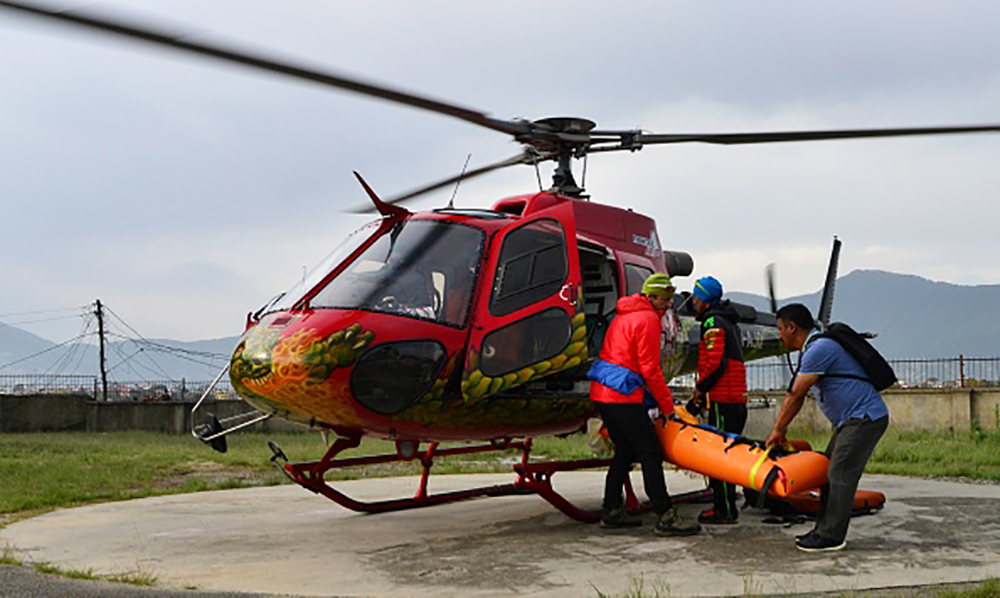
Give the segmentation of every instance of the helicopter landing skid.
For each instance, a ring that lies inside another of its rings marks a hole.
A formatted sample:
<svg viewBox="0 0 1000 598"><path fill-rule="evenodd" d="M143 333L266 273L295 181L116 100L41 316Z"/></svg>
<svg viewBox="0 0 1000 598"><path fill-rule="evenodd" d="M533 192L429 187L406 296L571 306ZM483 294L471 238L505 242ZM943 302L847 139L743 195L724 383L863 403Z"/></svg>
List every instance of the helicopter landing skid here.
<svg viewBox="0 0 1000 598"><path fill-rule="evenodd" d="M552 478L557 472L608 467L612 459L585 459L569 461L528 462L533 440L491 442L483 445L441 448L437 442L431 442L426 450L418 450L417 442L397 441L397 453L336 459L336 455L360 444L360 437L338 437L321 460L309 462L290 462L278 446L272 442L268 443L274 454L271 459L278 469L292 481L315 493L320 494L346 508L363 513L380 513L431 506L488 496L537 495L571 518L586 523L594 523L601 519L601 511L582 509L574 505L552 487ZM512 466L518 477L511 483L433 494L428 493L427 486L434 457L506 450L521 449L521 462ZM329 470L384 463L413 461L418 460L423 467L417 494L411 498L367 502L354 499L327 484L323 476ZM638 501L627 476L625 482L626 508L630 513L643 513L652 510L651 503ZM710 488L673 496L673 502L697 502L712 497Z"/></svg>

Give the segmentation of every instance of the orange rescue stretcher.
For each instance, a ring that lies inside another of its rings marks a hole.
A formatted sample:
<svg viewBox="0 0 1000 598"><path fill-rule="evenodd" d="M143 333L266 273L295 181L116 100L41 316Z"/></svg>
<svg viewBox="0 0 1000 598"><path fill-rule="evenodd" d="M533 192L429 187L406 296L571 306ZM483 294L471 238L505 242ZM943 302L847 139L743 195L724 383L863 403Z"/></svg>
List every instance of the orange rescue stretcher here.
<svg viewBox="0 0 1000 598"><path fill-rule="evenodd" d="M709 426L688 424L680 421L660 419L654 423L666 460L680 467L756 491L762 496L769 495L784 498L818 488L827 483L828 458L821 453L809 450L764 449L756 442L723 432Z"/></svg>
<svg viewBox="0 0 1000 598"><path fill-rule="evenodd" d="M875 491L857 490L855 496L852 508L852 516L870 514L882 509L886 499L883 493ZM813 490L805 492L795 493L783 499L784 502L788 503L793 511L800 514L815 515L820 509L820 496L818 491Z"/></svg>

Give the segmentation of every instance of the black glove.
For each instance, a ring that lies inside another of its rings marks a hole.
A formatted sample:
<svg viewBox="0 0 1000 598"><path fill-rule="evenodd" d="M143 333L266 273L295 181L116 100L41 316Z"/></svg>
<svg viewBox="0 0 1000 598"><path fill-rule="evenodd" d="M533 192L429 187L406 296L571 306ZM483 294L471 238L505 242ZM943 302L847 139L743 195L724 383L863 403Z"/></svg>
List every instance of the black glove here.
<svg viewBox="0 0 1000 598"><path fill-rule="evenodd" d="M702 395L697 396L686 403L685 408L691 415L698 416L705 407L706 403L705 397Z"/></svg>

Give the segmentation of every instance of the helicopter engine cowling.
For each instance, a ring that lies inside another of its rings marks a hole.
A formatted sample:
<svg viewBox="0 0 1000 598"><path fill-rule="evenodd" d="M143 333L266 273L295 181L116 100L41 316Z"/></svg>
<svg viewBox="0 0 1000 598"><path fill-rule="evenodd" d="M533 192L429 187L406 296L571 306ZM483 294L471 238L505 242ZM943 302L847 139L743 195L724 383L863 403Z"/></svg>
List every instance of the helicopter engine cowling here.
<svg viewBox="0 0 1000 598"><path fill-rule="evenodd" d="M667 268L668 274L672 277L681 277L690 275L694 269L694 261L691 255L685 252L677 251L664 251L663 255Z"/></svg>

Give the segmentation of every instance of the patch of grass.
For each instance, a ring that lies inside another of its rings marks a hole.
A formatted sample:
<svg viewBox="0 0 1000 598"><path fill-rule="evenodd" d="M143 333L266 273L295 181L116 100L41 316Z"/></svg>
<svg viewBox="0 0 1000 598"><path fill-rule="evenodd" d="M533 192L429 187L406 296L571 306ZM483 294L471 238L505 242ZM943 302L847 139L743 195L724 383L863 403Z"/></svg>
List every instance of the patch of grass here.
<svg viewBox="0 0 1000 598"><path fill-rule="evenodd" d="M990 579L982 582L977 586L972 588L960 590L949 590L939 593L940 598L993 598L1000 597L1000 580L996 579Z"/></svg>
<svg viewBox="0 0 1000 598"><path fill-rule="evenodd" d="M742 575L743 587L743 596L749 597L763 595L763 584L758 580L754 579L752 570L745 568Z"/></svg>
<svg viewBox="0 0 1000 598"><path fill-rule="evenodd" d="M638 576L630 574L627 578L626 587L623 593L605 594L595 586L591 584L599 598L667 598L671 595L669 585L659 579L656 580L647 586L645 576L640 573Z"/></svg>
<svg viewBox="0 0 1000 598"><path fill-rule="evenodd" d="M292 460L317 460L327 451L321 435L313 433L246 433L229 436L229 451L224 454L217 453L190 437L147 432L95 433L68 432L64 433L0 434L0 497L0 525L26 513L34 515L56 508L160 495L290 483L269 461L271 454L266 442L273 439ZM434 474L507 472L520 453L512 450L493 454L480 453L435 459ZM535 441L533 454L538 458L565 459L593 456L581 434L568 439L542 438ZM349 470L335 470L327 473L327 479L336 480L413 475L420 472L419 461L375 465ZM347 452L348 456L395 452L395 443L365 438L360 447Z"/></svg>
<svg viewBox="0 0 1000 598"><path fill-rule="evenodd" d="M879 443L865 472L876 474L889 474L932 478L936 477L963 478L1000 482L1000 432L976 430L968 432L954 432L942 433L893 431L890 423L890 429ZM806 438L818 450L824 450L831 434L801 431L790 435Z"/></svg>
<svg viewBox="0 0 1000 598"><path fill-rule="evenodd" d="M139 571L104 576L104 579L111 582L128 584L137 586L148 587L155 585L158 579L158 577L150 572L144 570L140 567Z"/></svg>
<svg viewBox="0 0 1000 598"><path fill-rule="evenodd" d="M19 566L23 564L21 560L17 558L12 548L7 544L0 553L0 565L10 565Z"/></svg>
<svg viewBox="0 0 1000 598"><path fill-rule="evenodd" d="M71 579L90 580L98 580L102 578L91 569L78 570L72 569L65 569L49 563L43 562L39 563L33 563L32 566L35 570L46 574L55 575Z"/></svg>
<svg viewBox="0 0 1000 598"><path fill-rule="evenodd" d="M99 580L147 587L152 586L157 582L158 577L140 567L137 571L118 574L102 575L95 573L93 569L89 568L81 570L63 568L48 562L39 562L29 564L32 568L41 573L71 579L95 581ZM3 557L0 564L23 566L23 562L13 557L13 552L8 545L3 552Z"/></svg>
<svg viewBox="0 0 1000 598"><path fill-rule="evenodd" d="M0 489L0 513L14 513L163 494L280 483L284 478L268 461L270 454L264 436L253 434L233 437L227 454L216 453L188 436L176 436L147 432L127 432L102 434L73 433L7 434L0 436L0 476L5 482ZM319 435L288 434L271 436L297 454L322 455L323 445Z"/></svg>

